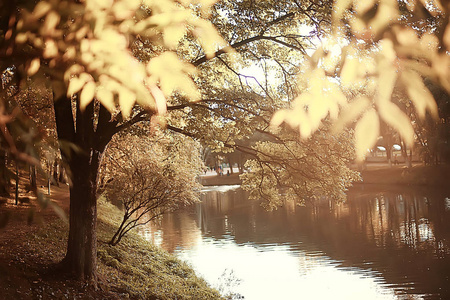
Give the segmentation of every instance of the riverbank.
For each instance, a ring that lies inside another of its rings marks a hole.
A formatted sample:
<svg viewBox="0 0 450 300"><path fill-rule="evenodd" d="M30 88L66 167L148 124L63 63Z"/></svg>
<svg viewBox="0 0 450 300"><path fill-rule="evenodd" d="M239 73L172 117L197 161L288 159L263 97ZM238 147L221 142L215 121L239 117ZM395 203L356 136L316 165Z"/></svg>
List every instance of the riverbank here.
<svg viewBox="0 0 450 300"><path fill-rule="evenodd" d="M361 172L362 182L357 184L369 184L392 185L424 186L430 186L449 187L450 169L449 165L430 166L418 165L408 168L405 166L392 166L392 167L373 164Z"/></svg>
<svg viewBox="0 0 450 300"><path fill-rule="evenodd" d="M204 280L196 276L192 268L172 255L149 243L136 233L130 232L118 245L113 247L107 244L121 218L121 212L115 207L100 198L98 205L98 268L99 280L98 289L87 288L78 282L66 277L58 272L56 265L64 256L67 240L68 226L49 209L37 214L31 225L27 225L31 204L23 204L16 206L9 202L0 205L0 214L10 213L11 218L7 227L0 229L0 287L2 299L164 299L221 299L219 293L208 286ZM52 188L52 199L68 213L68 187Z"/></svg>
<svg viewBox="0 0 450 300"><path fill-rule="evenodd" d="M396 185L433 186L450 187L449 181L450 175L450 165L428 166L416 165L411 168L407 168L406 166L394 165L390 167L387 164L377 163L366 164L366 168L361 172L362 182L356 183L354 185L365 184ZM213 174L204 175L200 177L200 182L205 186L232 185L237 185L242 184L238 174L233 174L221 176Z"/></svg>
<svg viewBox="0 0 450 300"><path fill-rule="evenodd" d="M226 175L222 175L222 176L214 174L215 175L205 175L200 177L200 183L205 186L209 186L230 185L239 185L241 184L241 180L238 173L233 173L235 174Z"/></svg>

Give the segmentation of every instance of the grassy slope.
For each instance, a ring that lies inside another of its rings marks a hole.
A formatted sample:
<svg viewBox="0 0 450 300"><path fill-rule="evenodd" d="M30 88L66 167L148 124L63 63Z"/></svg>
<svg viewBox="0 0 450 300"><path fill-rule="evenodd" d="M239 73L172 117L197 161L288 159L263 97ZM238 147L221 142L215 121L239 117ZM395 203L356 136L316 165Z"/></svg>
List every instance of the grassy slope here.
<svg viewBox="0 0 450 300"><path fill-rule="evenodd" d="M208 287L205 281L196 276L193 270L185 263L173 256L146 241L139 235L131 233L122 240L118 245L113 247L101 242L98 251L100 269L99 273L114 287L137 298L154 299L220 299L218 292ZM106 241L110 239L121 216L120 212L112 205L103 201L99 201L99 222L98 235L99 241Z"/></svg>
<svg viewBox="0 0 450 300"><path fill-rule="evenodd" d="M120 212L117 208L101 199L98 206L98 261L99 285L101 290L112 298L121 299L125 298L138 299L221 299L219 293L208 286L204 280L196 276L193 270L185 263L179 260L174 256L154 246L135 233L131 232L116 246L112 247L106 243L111 237L121 216ZM66 245L67 231L67 225L58 220L44 226L29 237L25 246L38 257L45 261L56 262L62 259ZM52 294L61 294L61 288L55 287L59 284L54 282ZM65 295L77 295L76 291L65 291ZM85 295L89 298L98 298L94 295Z"/></svg>

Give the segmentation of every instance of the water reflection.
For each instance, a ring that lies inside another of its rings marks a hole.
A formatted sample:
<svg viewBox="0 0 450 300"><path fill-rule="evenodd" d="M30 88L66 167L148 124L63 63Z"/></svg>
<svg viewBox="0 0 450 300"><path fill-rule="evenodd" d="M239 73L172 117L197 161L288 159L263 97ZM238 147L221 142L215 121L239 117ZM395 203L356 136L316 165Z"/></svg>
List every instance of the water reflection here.
<svg viewBox="0 0 450 300"><path fill-rule="evenodd" d="M242 281L234 289L248 299L382 299L406 298L410 299L437 298L445 299L450 298L450 211L448 207L448 195L434 191L414 191L410 190L386 191L378 187L370 190L366 188L354 188L349 194L348 202L339 204L325 199L313 206L299 207L287 202L279 211L265 212L256 201L249 201L241 189L222 191L209 190L202 195L202 202L176 214L166 215L159 225L145 230L148 238L187 260L214 285L219 285L224 270L232 270L234 275Z"/></svg>

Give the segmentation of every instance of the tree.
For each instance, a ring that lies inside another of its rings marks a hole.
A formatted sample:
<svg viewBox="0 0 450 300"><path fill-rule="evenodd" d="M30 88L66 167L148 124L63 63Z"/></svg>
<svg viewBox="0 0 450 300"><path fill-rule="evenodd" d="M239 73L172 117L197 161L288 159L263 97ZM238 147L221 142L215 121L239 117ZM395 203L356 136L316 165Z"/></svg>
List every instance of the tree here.
<svg viewBox="0 0 450 300"><path fill-rule="evenodd" d="M181 5L174 1L145 1L143 5L138 1L115 1L112 6L110 1L78 1L27 1L2 3L0 8L2 37L0 48L1 68L5 70L13 66L17 69L16 74L22 82L28 77L49 83L53 92L57 133L59 141L69 142L69 148L62 148L62 154L70 168L72 183L70 189L70 226L67 253L63 263L67 270L78 277L96 283L96 192L98 169L104 149L115 133L156 113L165 113L166 97L176 90L194 99L200 97L189 74L195 71L193 67L181 61L171 49L176 49L179 41L186 34L192 34L204 47L206 56L210 57L218 46L222 48L225 44L212 27L202 16L206 16L209 6L208 1L195 1L199 5L192 6L186 1ZM143 37L154 46L151 60L146 64L142 64L133 57L131 50ZM131 116L136 102L146 110Z"/></svg>
<svg viewBox="0 0 450 300"><path fill-rule="evenodd" d="M197 176L201 174L204 166L200 158L200 151L199 144L190 139L178 134L164 134L160 132L149 137L143 136L135 136L128 134L115 138L109 144L104 162L104 169L107 171L102 174L106 183L105 191L108 200L114 203L121 203L124 211L123 219L119 227L109 242L112 246L118 244L124 235L137 226L144 225L165 213L198 201L199 191L201 187L197 180Z"/></svg>
<svg viewBox="0 0 450 300"><path fill-rule="evenodd" d="M311 202L325 195L337 201L345 200L345 190L355 181L360 180L358 173L349 169L346 164L352 161L354 157L353 147L349 147L352 137L349 131L344 132L339 135L332 136L325 130L318 131L307 141L301 140L297 132L284 127L275 141L258 142L253 148L255 158L248 160L245 166L251 171L242 175L244 189L250 190L250 198L263 200L263 206L267 209L271 210L283 205L285 200L290 200L300 204Z"/></svg>

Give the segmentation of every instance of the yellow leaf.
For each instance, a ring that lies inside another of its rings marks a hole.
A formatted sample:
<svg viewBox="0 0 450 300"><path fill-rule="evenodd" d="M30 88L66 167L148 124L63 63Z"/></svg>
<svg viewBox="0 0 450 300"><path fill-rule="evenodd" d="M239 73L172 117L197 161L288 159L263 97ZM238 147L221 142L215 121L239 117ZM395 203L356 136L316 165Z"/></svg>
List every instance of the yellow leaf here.
<svg viewBox="0 0 450 300"><path fill-rule="evenodd" d="M414 131L412 126L411 121L401 109L396 105L391 102L387 102L377 106L381 118L389 125L395 130L400 133L400 134L408 145L411 146L413 145Z"/></svg>
<svg viewBox="0 0 450 300"><path fill-rule="evenodd" d="M96 91L96 99L98 99L103 106L111 112L113 112L115 109L114 97L113 93L109 90L103 87L99 87Z"/></svg>
<svg viewBox="0 0 450 300"><path fill-rule="evenodd" d="M357 58L356 57L348 56L345 60L345 62L342 68L341 74L341 83L344 88L348 88L352 86L355 82L357 78L359 62Z"/></svg>
<svg viewBox="0 0 450 300"><path fill-rule="evenodd" d="M32 76L37 73L40 67L40 59L38 58L36 58L31 61L29 66L27 70L27 74L28 76Z"/></svg>
<svg viewBox="0 0 450 300"><path fill-rule="evenodd" d="M88 65L93 62L95 58L93 54L94 53L88 52L83 52L81 55L81 60L83 64Z"/></svg>
<svg viewBox="0 0 450 300"><path fill-rule="evenodd" d="M112 49L124 49L126 48L128 44L127 40L125 36L112 29L106 29L102 30L100 35L101 41L105 42L101 45L100 49L108 49L108 45L110 48L111 46L116 47Z"/></svg>
<svg viewBox="0 0 450 300"><path fill-rule="evenodd" d="M281 125L285 120L285 119L287 112L286 110L278 110L273 116L271 120L271 125L275 127L277 127Z"/></svg>
<svg viewBox="0 0 450 300"><path fill-rule="evenodd" d="M378 69L379 76L378 83L378 92L376 100L378 105L383 105L383 103L390 102L391 97L396 81L397 75L397 71L393 64L396 56L394 51L392 42L385 39L382 42L381 56L379 56Z"/></svg>
<svg viewBox="0 0 450 300"><path fill-rule="evenodd" d="M327 96L329 96L324 94L319 98L315 97L315 101L311 102L308 108L309 124L310 122L311 131L314 132L320 126L322 119L323 119L328 115L329 111L329 101L327 101Z"/></svg>
<svg viewBox="0 0 450 300"><path fill-rule="evenodd" d="M45 1L41 1L39 2L38 2L34 9L32 13L33 17L34 17L37 19L41 18L43 16L49 12L52 7L51 4Z"/></svg>
<svg viewBox="0 0 450 300"><path fill-rule="evenodd" d="M163 31L164 38L164 42L168 48L175 48L183 37L186 31L186 25L182 23L165 27Z"/></svg>
<svg viewBox="0 0 450 300"><path fill-rule="evenodd" d="M28 37L26 33L18 33L16 36L15 40L17 44L21 44L25 43L28 39Z"/></svg>
<svg viewBox="0 0 450 300"><path fill-rule="evenodd" d="M360 1L355 1L355 9L357 13L361 16L371 9L375 4L375 0L358 0Z"/></svg>
<svg viewBox="0 0 450 300"><path fill-rule="evenodd" d="M218 1L216 0L199 0L201 1L197 1L201 4L201 11L202 15L206 17L209 16L210 12L210 8Z"/></svg>
<svg viewBox="0 0 450 300"><path fill-rule="evenodd" d="M207 58L211 58L214 57L217 50L222 49L228 52L233 53L233 49L223 40L217 32L215 28L209 21L202 19L196 19L188 22L196 28L193 32L201 44Z"/></svg>
<svg viewBox="0 0 450 300"><path fill-rule="evenodd" d="M394 49L394 46L393 41L387 38L386 38L380 41L381 52L380 50L380 52L387 62L391 63L392 62L396 59L396 53Z"/></svg>
<svg viewBox="0 0 450 300"><path fill-rule="evenodd" d="M112 10L117 21L118 20L124 20L132 17L134 13L134 10L129 8L127 1L116 1L112 7Z"/></svg>
<svg viewBox="0 0 450 300"><path fill-rule="evenodd" d="M365 157L367 153L367 150L372 148L376 143L377 139L379 135L379 124L380 126L378 115L374 109L368 110L357 124L355 128L356 152L357 160L362 161Z"/></svg>
<svg viewBox="0 0 450 300"><path fill-rule="evenodd" d="M131 114L131 112L136 100L136 97L134 93L127 88L123 86L121 86L118 91L119 101L119 105L122 113L125 119L129 118Z"/></svg>
<svg viewBox="0 0 450 300"><path fill-rule="evenodd" d="M334 6L333 14L333 18L335 21L339 21L342 17L344 14L346 9L350 7L353 2L353 0L336 0Z"/></svg>
<svg viewBox="0 0 450 300"><path fill-rule="evenodd" d="M160 28L164 28L171 25L172 24L183 23L187 21L191 16L191 12L189 10L185 9L176 9L178 10L173 10L168 12L156 14L151 16L148 20L147 22L152 25L154 26L158 26Z"/></svg>
<svg viewBox="0 0 450 300"><path fill-rule="evenodd" d="M420 118L424 119L426 114L427 109L431 113L434 118L438 118L438 108L433 96L429 90L428 90L419 74L413 71L406 70L402 73L401 78L403 83L406 87L408 95L413 103Z"/></svg>
<svg viewBox="0 0 450 300"><path fill-rule="evenodd" d="M362 113L368 108L370 104L370 99L364 96L362 96L357 98L348 105L343 111L340 115L339 119L334 123L334 129L333 127L334 132L339 132L343 130L347 125L357 120Z"/></svg>
<svg viewBox="0 0 450 300"><path fill-rule="evenodd" d="M45 43L45 47L43 53L43 57L46 59L56 57L58 54L58 48L56 42L52 39L47 39Z"/></svg>
<svg viewBox="0 0 450 300"><path fill-rule="evenodd" d="M310 122L306 121L306 119L300 119L301 123L299 126L299 128L300 136L305 139L310 137L312 133L312 130ZM298 117L300 117L299 115Z"/></svg>
<svg viewBox="0 0 450 300"><path fill-rule="evenodd" d="M354 17L349 20L350 27L355 36L366 40L370 40L373 36L373 32L367 28L367 26L365 22L360 18L359 18Z"/></svg>
<svg viewBox="0 0 450 300"><path fill-rule="evenodd" d="M75 36L76 40L80 41L82 39L85 37L89 30L89 26L87 25L84 26L78 30L76 31Z"/></svg>
<svg viewBox="0 0 450 300"><path fill-rule="evenodd" d="M73 75L78 74L84 71L84 67L78 64L72 64L64 73L64 78L65 82L69 82L69 81Z"/></svg>
<svg viewBox="0 0 450 300"><path fill-rule="evenodd" d="M415 31L411 28L402 28L404 27L397 29L396 37L398 42L405 46L412 45L416 45L419 41L418 42L418 37Z"/></svg>
<svg viewBox="0 0 450 300"><path fill-rule="evenodd" d="M324 90L324 85L327 79L326 78L324 70L320 68L318 68L312 71L309 80L309 89L311 93L311 94L315 95L319 97L323 94Z"/></svg>
<svg viewBox="0 0 450 300"><path fill-rule="evenodd" d="M388 0L380 1L375 18L373 18L369 24L369 26L375 34L379 33L383 30L391 24L389 23L398 21L399 15L398 6L397 1Z"/></svg>
<svg viewBox="0 0 450 300"><path fill-rule="evenodd" d="M50 36L54 34L56 27L59 24L60 20L60 15L56 12L52 10L52 11L49 12L46 17L44 23L41 28L40 31L42 35L46 36L50 35Z"/></svg>
<svg viewBox="0 0 450 300"><path fill-rule="evenodd" d="M184 76L180 76L178 81L177 82L177 90L178 90L183 93L188 97L190 101L198 101L201 99L201 95L196 86L193 80L188 76L184 74L181 74Z"/></svg>
<svg viewBox="0 0 450 300"><path fill-rule="evenodd" d="M431 51L432 53L437 52L439 44L439 42L438 37L434 34L427 33L423 34L420 40L420 44L424 51Z"/></svg>
<svg viewBox="0 0 450 300"><path fill-rule="evenodd" d="M66 50L63 56L63 58L65 61L72 60L76 57L77 53L76 52L76 48L73 46L69 46Z"/></svg>
<svg viewBox="0 0 450 300"><path fill-rule="evenodd" d="M81 92L80 97L80 108L83 112L87 106L93 99L95 94L96 86L95 82L91 81L90 81L86 83Z"/></svg>
<svg viewBox="0 0 450 300"><path fill-rule="evenodd" d="M155 84L159 83L162 91L166 96L170 96L175 90L182 92L194 100L198 100L200 97L193 80L188 76L196 71L195 67L178 59L177 55L175 53L168 51L152 59L147 65L147 71L150 75L149 84Z"/></svg>
<svg viewBox="0 0 450 300"><path fill-rule="evenodd" d="M70 80L69 83L67 91L67 96L69 96L69 97L76 93L80 91L86 83L88 81L93 80L92 76L86 73L82 73L77 77L75 77Z"/></svg>

